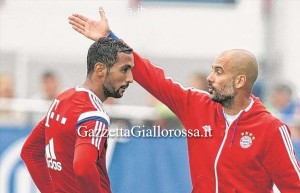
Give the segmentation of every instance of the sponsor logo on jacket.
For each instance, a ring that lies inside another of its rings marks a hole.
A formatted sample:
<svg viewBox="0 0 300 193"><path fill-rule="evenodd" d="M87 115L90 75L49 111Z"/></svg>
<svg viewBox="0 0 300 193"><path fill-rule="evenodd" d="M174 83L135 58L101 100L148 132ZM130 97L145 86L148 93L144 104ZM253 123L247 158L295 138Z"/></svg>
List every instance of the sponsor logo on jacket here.
<svg viewBox="0 0 300 193"><path fill-rule="evenodd" d="M54 148L54 142L53 138L49 140L49 144L46 145L45 149L46 155L45 155L46 157L47 167L54 170L60 171L62 170L62 166L61 162L58 161L57 162L55 153Z"/></svg>

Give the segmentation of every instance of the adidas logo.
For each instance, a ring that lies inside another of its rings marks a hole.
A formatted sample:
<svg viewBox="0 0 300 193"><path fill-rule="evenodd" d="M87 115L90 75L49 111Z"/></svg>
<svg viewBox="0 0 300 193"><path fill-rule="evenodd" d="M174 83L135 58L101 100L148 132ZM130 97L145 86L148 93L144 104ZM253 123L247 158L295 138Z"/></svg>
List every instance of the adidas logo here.
<svg viewBox="0 0 300 193"><path fill-rule="evenodd" d="M62 169L61 161L60 163L58 160L57 162L55 153L54 148L54 142L53 138L49 140L49 144L46 145L45 149L46 155L45 155L46 157L47 167L54 170L61 171Z"/></svg>

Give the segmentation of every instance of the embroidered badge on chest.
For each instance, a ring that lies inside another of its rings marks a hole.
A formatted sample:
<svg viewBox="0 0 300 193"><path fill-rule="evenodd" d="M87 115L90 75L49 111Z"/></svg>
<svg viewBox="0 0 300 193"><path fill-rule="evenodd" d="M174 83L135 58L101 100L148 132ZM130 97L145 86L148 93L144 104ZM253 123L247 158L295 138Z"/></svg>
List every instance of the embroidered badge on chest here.
<svg viewBox="0 0 300 193"><path fill-rule="evenodd" d="M255 139L255 138L252 133L250 133L246 131L247 132L242 132L241 135L242 136L240 140L240 146L245 149L250 147Z"/></svg>

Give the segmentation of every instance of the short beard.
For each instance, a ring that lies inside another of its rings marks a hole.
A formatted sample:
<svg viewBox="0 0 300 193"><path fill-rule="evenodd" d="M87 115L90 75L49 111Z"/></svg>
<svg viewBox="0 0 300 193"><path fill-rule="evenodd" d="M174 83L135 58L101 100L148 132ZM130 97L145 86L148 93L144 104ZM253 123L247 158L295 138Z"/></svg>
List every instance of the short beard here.
<svg viewBox="0 0 300 193"><path fill-rule="evenodd" d="M210 95L212 100L215 102L220 103L223 107L227 108L231 107L234 101L235 97L234 83L234 79L233 78L230 82L221 89L218 91L213 88L215 90L216 94L213 96L214 95Z"/></svg>
<svg viewBox="0 0 300 193"><path fill-rule="evenodd" d="M223 107L228 108L232 106L234 99L235 98L234 95L229 95L225 96L219 93L218 92L216 96L211 96L211 99L215 102L220 103Z"/></svg>
<svg viewBox="0 0 300 193"><path fill-rule="evenodd" d="M103 85L103 88L104 94L106 97L121 98L122 96L119 91L119 89L117 90L116 91L108 88Z"/></svg>

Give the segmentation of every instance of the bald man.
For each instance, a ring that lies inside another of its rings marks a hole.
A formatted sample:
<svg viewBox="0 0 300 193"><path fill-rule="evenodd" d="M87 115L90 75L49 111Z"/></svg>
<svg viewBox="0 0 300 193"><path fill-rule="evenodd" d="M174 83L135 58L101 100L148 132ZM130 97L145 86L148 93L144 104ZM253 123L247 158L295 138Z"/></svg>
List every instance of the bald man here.
<svg viewBox="0 0 300 193"><path fill-rule="evenodd" d="M225 112L232 115L236 114L241 110L245 108L249 105L250 101L250 96L255 81L258 75L258 69L256 60L254 56L249 52L245 50L235 49L233 50L229 50L222 53L216 59L212 67L212 71L208 77L208 86L211 99L216 102L220 103L223 107ZM220 79L218 75L223 75Z"/></svg>
<svg viewBox="0 0 300 193"><path fill-rule="evenodd" d="M212 70L208 77L209 93L192 89L186 89L165 76L163 69L152 65L150 61L140 56L134 52L134 67L133 72L134 80L171 109L181 121L185 128L187 139L191 178L193 188L191 193L269 193L273 192L272 188L275 183L282 193L300 193L300 166L295 156L290 137L289 127L269 113L258 98L251 94L258 72L257 62L253 54L245 50L236 49L223 52L216 59L212 66ZM100 9L101 20L95 21L81 15L75 14L69 17L69 22L75 30L93 40L97 40L104 36L118 39L110 30L104 11Z"/></svg>

